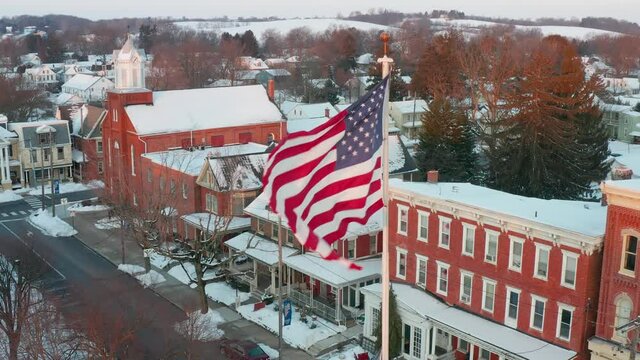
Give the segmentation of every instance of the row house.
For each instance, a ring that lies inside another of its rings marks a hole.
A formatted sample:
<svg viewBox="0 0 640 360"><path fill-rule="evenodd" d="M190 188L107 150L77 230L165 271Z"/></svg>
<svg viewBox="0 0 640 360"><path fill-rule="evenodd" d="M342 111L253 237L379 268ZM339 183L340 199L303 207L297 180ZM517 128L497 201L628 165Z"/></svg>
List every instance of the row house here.
<svg viewBox="0 0 640 360"><path fill-rule="evenodd" d="M422 117L428 109L428 106L425 100L421 99L413 99L415 100L395 101L389 102L389 114L396 127L399 129L401 134L412 140L416 140L418 136L419 132L422 127Z"/></svg>
<svg viewBox="0 0 640 360"><path fill-rule="evenodd" d="M15 186L19 186L20 182L19 174L21 174L20 162L17 155L17 150L20 145L18 135L14 132L8 130L8 118L4 115L0 113L0 185L3 190L11 190Z"/></svg>
<svg viewBox="0 0 640 360"><path fill-rule="evenodd" d="M83 182L102 179L104 171L104 155L102 137L102 123L106 115L106 111L102 108L90 105L84 105L72 110L70 117L70 122L72 143L73 176L75 181L79 181Z"/></svg>
<svg viewBox="0 0 640 360"><path fill-rule="evenodd" d="M57 75L51 68L49 65L45 64L43 65L26 69L24 75L27 81L38 86L48 86L57 85L58 82Z"/></svg>
<svg viewBox="0 0 640 360"><path fill-rule="evenodd" d="M413 183L390 180L389 245L391 277L403 324L402 354L408 359L588 359L587 339L593 334L596 320L606 207L596 203L528 198L465 183L437 183L437 172L430 172L426 183ZM380 286L372 286L364 289L366 301L364 335L366 340L375 341L374 330L379 319Z"/></svg>
<svg viewBox="0 0 640 360"><path fill-rule="evenodd" d="M640 263L638 259L638 240L640 236L640 180L606 181L600 186L608 204L606 236L605 236L599 302L595 336L588 340L592 360L631 359L633 336L638 336L638 330L630 331L622 327L640 316L640 298L639 275ZM640 354L637 347L634 351L637 358Z"/></svg>
<svg viewBox="0 0 640 360"><path fill-rule="evenodd" d="M322 259L317 253L306 252L295 238L286 221L280 221L278 216L268 209L266 198L262 193L243 210L251 219L251 230L225 241L230 257L245 256L250 259L250 271L240 279L249 284L252 292L259 294L278 294L278 237L282 242L284 292L297 306L306 307L316 314L330 321L341 323L359 316L364 306L364 298L359 289L380 281L381 257L381 217L373 217L366 225L354 224L349 226L348 236L334 243L334 249L342 256L353 261L363 268L359 271L354 271L330 261Z"/></svg>
<svg viewBox="0 0 640 360"><path fill-rule="evenodd" d="M23 186L35 186L48 181L52 178L63 181L72 179L72 152L69 122L65 120L45 120L41 121L9 123L7 129L15 133L18 138L17 146L13 146L12 157L10 164L10 171L13 181ZM38 133L38 129L42 126L50 126L56 131L51 135Z"/></svg>
<svg viewBox="0 0 640 360"><path fill-rule="evenodd" d="M68 94L77 96L87 102L99 102L105 100L108 91L114 88L114 83L110 80L104 77L85 74L77 74L62 85L62 92Z"/></svg>

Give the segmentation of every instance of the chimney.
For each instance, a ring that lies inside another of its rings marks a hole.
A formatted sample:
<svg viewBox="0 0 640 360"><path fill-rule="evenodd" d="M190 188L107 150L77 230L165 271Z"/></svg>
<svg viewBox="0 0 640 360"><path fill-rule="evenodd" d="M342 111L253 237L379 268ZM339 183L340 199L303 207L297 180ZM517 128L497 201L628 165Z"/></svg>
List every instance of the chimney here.
<svg viewBox="0 0 640 360"><path fill-rule="evenodd" d="M273 79L269 79L268 82L267 90L268 96L271 101L275 101L275 82Z"/></svg>
<svg viewBox="0 0 640 360"><path fill-rule="evenodd" d="M437 184L438 182L439 173L438 170L431 170L427 172L427 181L428 183Z"/></svg>
<svg viewBox="0 0 640 360"><path fill-rule="evenodd" d="M329 108L325 108L325 116L326 118L330 118L330 110Z"/></svg>

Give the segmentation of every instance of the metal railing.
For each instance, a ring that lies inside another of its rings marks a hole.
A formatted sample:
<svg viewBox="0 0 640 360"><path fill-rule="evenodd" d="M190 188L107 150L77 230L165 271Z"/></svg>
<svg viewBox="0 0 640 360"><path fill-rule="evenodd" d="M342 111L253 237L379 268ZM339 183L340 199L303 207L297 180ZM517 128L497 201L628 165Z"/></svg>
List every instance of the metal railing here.
<svg viewBox="0 0 640 360"><path fill-rule="evenodd" d="M336 310L335 306L331 306L310 297L310 295L296 290L291 289L289 295L290 299L299 306L306 306L310 307L311 311L318 316L331 322L338 323L346 321L346 318L343 312L341 310L339 317L336 317Z"/></svg>

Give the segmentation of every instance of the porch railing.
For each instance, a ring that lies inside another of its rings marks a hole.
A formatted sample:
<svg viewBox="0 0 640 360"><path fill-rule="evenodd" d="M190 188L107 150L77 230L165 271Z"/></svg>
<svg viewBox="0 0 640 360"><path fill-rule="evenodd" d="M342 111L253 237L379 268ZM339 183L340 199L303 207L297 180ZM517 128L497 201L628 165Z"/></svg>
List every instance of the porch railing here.
<svg viewBox="0 0 640 360"><path fill-rule="evenodd" d="M331 306L312 298L309 294L301 292L297 290L291 289L289 293L289 297L296 305L301 306L309 306L312 312L318 316L322 318L330 321L336 323L340 323L346 321L346 318L343 312L341 310L339 316L336 316L336 310L335 306Z"/></svg>

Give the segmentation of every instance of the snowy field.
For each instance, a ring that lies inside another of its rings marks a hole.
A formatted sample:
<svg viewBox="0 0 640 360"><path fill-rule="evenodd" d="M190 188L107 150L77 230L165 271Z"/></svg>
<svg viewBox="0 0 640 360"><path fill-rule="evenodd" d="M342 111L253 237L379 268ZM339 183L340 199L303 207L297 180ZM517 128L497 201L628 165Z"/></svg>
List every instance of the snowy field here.
<svg viewBox="0 0 640 360"><path fill-rule="evenodd" d="M40 230L45 235L55 237L70 237L78 233L72 227L72 226L57 217L52 217L50 213L46 210L41 209L29 216L28 221L29 223Z"/></svg>
<svg viewBox="0 0 640 360"><path fill-rule="evenodd" d="M533 26L515 25L516 29L525 31L530 30L540 30L544 36L553 35L559 35L570 38L584 40L601 35L609 35L613 36L620 35L620 33L598 29L569 26ZM497 26L504 26L505 24L477 20L465 19L456 19L452 20L438 19L430 19L432 24L439 27L450 27L458 29L462 31L469 31L478 30L482 28Z"/></svg>
<svg viewBox="0 0 640 360"><path fill-rule="evenodd" d="M308 325L300 320L300 313L294 310L291 325L284 327L283 332L283 339L290 345L305 350L309 348L314 344L319 341L327 338L345 330L345 326L338 326L318 318L315 322L318 326L314 329L310 329ZM254 304L239 306L237 310L243 317L264 327L274 333L278 332L278 312L273 310L273 305L269 306L257 311L253 311Z"/></svg>
<svg viewBox="0 0 640 360"><path fill-rule="evenodd" d="M259 22L226 22L204 21L196 21L174 22L178 27L195 31L214 32L220 33L227 32L232 34L239 33L243 33L248 30L252 30L259 42L266 30L272 29L284 34L296 28L304 27L308 28L311 32L323 32L332 28L349 28L353 27L359 30L365 31L376 30L386 30L390 27L371 23L356 21L329 18L327 19L294 19Z"/></svg>

